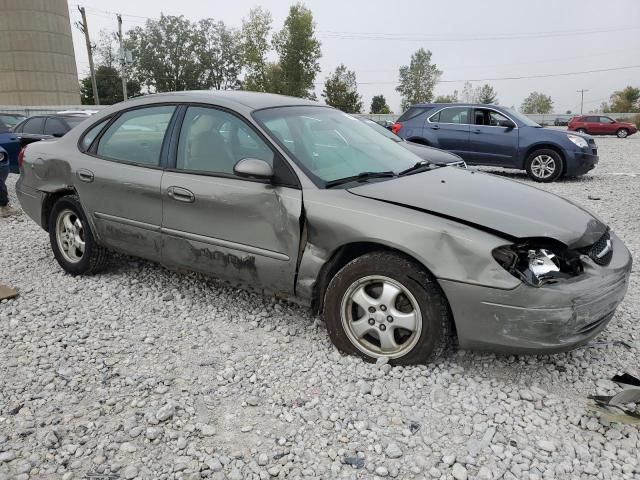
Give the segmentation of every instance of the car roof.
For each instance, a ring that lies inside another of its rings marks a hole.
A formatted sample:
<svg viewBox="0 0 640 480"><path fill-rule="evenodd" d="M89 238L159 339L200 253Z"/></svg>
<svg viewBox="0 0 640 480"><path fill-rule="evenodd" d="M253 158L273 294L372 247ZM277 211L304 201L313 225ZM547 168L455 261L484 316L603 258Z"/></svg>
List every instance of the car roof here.
<svg viewBox="0 0 640 480"><path fill-rule="evenodd" d="M193 90L195 91L188 91L170 92L146 95L138 97L131 100L157 99L160 98L170 101L182 101L205 102L219 100L230 102L255 110L274 107L289 106L325 106L318 102L306 99L276 94L246 91Z"/></svg>

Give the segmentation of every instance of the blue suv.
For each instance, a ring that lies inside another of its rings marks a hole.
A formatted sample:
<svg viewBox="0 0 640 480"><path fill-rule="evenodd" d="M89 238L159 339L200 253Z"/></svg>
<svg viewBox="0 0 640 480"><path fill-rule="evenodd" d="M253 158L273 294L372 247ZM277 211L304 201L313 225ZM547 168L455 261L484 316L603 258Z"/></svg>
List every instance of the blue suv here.
<svg viewBox="0 0 640 480"><path fill-rule="evenodd" d="M492 105L454 104L417 104L408 109L391 128L394 133L409 141L450 151L462 157L467 164L495 166L525 170L532 179L539 182L551 182L563 176L580 176L593 169L598 162L597 148L594 140L590 135L544 128L523 115L511 109Z"/></svg>

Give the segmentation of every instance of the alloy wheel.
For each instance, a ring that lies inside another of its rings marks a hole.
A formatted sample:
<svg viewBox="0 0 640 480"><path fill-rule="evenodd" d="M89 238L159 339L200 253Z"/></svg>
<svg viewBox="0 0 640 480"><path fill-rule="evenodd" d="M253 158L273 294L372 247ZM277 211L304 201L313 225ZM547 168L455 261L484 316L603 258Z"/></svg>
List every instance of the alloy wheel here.
<svg viewBox="0 0 640 480"><path fill-rule="evenodd" d="M531 171L533 175L540 179L547 179L553 176L556 170L556 164L555 160L551 156L544 154L536 156L531 163Z"/></svg>
<svg viewBox="0 0 640 480"><path fill-rule="evenodd" d="M71 210L65 209L59 215L56 224L56 237L59 249L65 259L71 263L78 263L83 257L85 250L84 228L78 215Z"/></svg>
<svg viewBox="0 0 640 480"><path fill-rule="evenodd" d="M617 132L617 136L620 138L626 138L628 134L627 130L623 129L622 129Z"/></svg>
<svg viewBox="0 0 640 480"><path fill-rule="evenodd" d="M343 328L352 344L362 352L374 358L398 358L406 354L416 346L422 331L422 316L417 300L405 286L393 279L383 276L376 275L362 278L351 284L344 294L341 304L341 317Z"/></svg>

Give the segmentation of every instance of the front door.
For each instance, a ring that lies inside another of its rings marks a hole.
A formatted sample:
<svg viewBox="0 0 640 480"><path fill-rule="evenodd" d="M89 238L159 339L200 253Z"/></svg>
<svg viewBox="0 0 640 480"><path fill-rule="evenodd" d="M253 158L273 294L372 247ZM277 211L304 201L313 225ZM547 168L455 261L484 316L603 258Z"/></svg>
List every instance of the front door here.
<svg viewBox="0 0 640 480"><path fill-rule="evenodd" d="M516 167L516 157L518 146L518 130L506 116L493 109L483 108L474 108L470 137L470 156L475 163L508 167Z"/></svg>
<svg viewBox="0 0 640 480"><path fill-rule="evenodd" d="M302 194L300 189L278 184L278 180L268 183L240 178L234 174L234 165L243 158L258 158L266 161L277 169L276 163L281 161L263 138L241 118L226 111L210 107L190 106L185 113L172 166L162 177L163 214L162 219L163 249L163 263L206 273L234 283L274 293L292 294L300 242L300 220L302 209Z"/></svg>
<svg viewBox="0 0 640 480"><path fill-rule="evenodd" d="M162 105L124 111L91 146L90 152L81 153L74 176L75 185L86 213L92 216L99 241L109 247L133 255L157 261L161 260L161 240L162 202L160 190L162 176L161 159L165 134L176 107L172 105ZM95 135L94 129L90 129L85 136Z"/></svg>
<svg viewBox="0 0 640 480"><path fill-rule="evenodd" d="M437 140L437 144L431 145L461 155L465 160L468 159L469 145L470 117L471 109L467 107L448 107L441 110L427 119L425 123L425 130L431 130L431 135L426 131L425 137L430 138L435 137Z"/></svg>

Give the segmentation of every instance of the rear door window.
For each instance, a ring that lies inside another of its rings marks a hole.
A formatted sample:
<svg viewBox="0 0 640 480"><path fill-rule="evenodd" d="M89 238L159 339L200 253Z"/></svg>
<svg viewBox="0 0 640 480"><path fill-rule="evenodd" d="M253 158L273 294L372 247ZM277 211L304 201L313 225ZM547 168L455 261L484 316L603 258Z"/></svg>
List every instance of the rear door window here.
<svg viewBox="0 0 640 480"><path fill-rule="evenodd" d="M440 123L465 124L470 124L470 108L462 107L453 107L451 108L446 108L437 113L437 114L430 117L429 121L433 123L439 122Z"/></svg>
<svg viewBox="0 0 640 480"><path fill-rule="evenodd" d="M44 117L35 117L28 120L23 126L22 133L29 134L33 134L42 135L44 128Z"/></svg>
<svg viewBox="0 0 640 480"><path fill-rule="evenodd" d="M96 150L97 155L113 159L151 166L160 166L160 155L166 131L176 106L154 106L154 107L140 108L124 112L108 129L101 138Z"/></svg>
<svg viewBox="0 0 640 480"><path fill-rule="evenodd" d="M69 129L66 124L57 118L47 118L44 129L44 134L47 135L65 134Z"/></svg>

